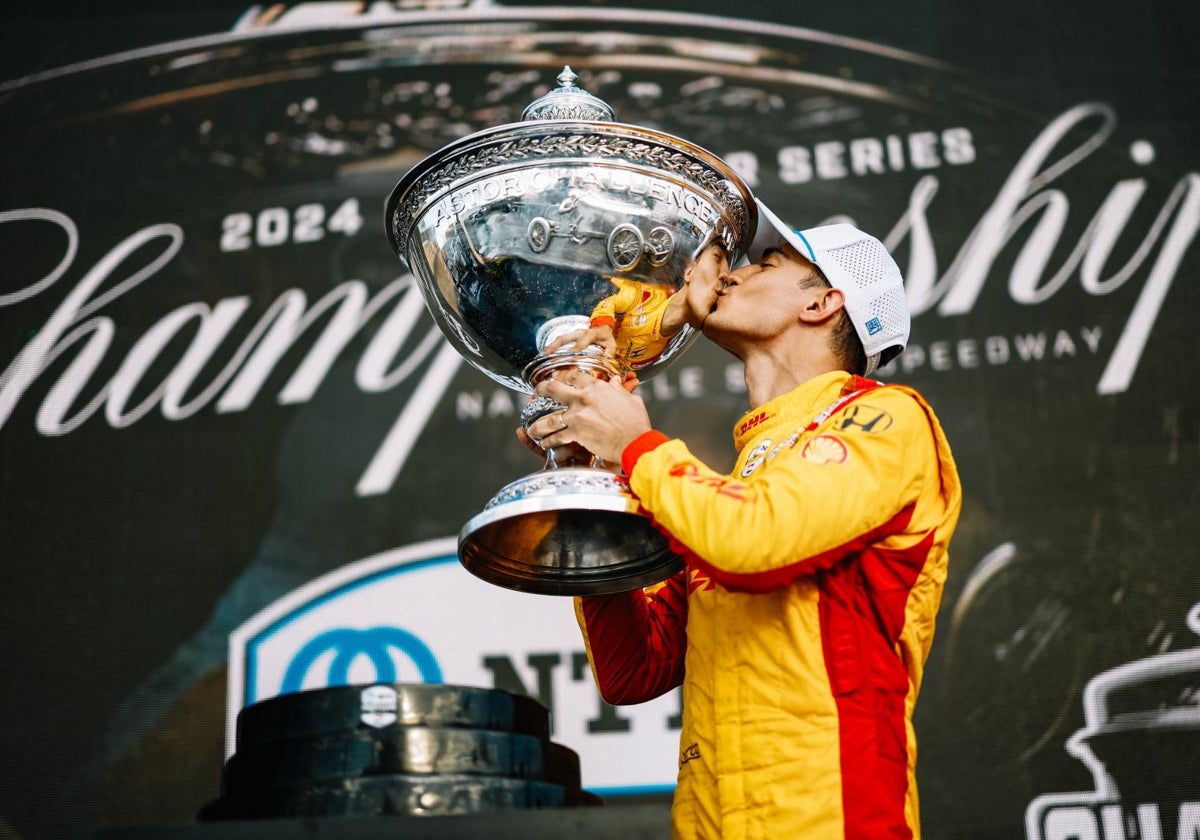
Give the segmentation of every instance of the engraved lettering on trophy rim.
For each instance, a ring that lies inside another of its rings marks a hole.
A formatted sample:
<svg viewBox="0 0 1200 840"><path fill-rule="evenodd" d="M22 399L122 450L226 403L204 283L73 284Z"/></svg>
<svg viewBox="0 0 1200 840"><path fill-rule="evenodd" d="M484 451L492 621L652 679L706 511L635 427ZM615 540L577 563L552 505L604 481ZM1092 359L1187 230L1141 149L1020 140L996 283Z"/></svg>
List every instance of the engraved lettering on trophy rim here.
<svg viewBox="0 0 1200 840"><path fill-rule="evenodd" d="M682 184L667 182L649 173L628 169L600 168L583 163L551 168L541 168L500 175L463 185L432 204L426 212L437 226L453 215L493 202L520 197L528 204L537 195L566 187L573 190L577 188L597 190L605 194L654 199L666 206L679 209L702 227L710 226L720 215L711 201ZM569 212L580 200L580 194L572 193L555 208L560 213ZM659 254L667 245L660 235L651 239L655 254ZM591 235L602 238L608 234L597 231ZM658 265L666 261L661 256Z"/></svg>
<svg viewBox="0 0 1200 840"><path fill-rule="evenodd" d="M418 216L427 209L428 200L474 173L511 163L554 155L592 155L634 165L640 165L682 177L707 192L742 237L749 236L749 212L745 200L721 172L689 155L666 146L660 146L647 141L618 137L575 134L527 137L510 140L456 157L440 167L422 175L404 197L402 209L398 208L392 214L392 233L397 242L405 242ZM669 198L670 193L664 184L658 197ZM480 185L470 184L465 189L481 189Z"/></svg>

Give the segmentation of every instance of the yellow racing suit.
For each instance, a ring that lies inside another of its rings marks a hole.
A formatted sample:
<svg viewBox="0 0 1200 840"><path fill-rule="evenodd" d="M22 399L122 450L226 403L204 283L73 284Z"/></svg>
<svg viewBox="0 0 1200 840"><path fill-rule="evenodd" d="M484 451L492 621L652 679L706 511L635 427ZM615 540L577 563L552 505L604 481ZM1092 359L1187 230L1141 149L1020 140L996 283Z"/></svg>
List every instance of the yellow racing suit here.
<svg viewBox="0 0 1200 840"><path fill-rule="evenodd" d="M613 328L617 347L615 355L635 369L641 367L658 358L668 345L671 337L662 335L662 319L674 290L671 286L644 283L622 278L612 278L611 282L617 287L617 291L600 301L593 310L589 324L594 327L605 325Z"/></svg>
<svg viewBox="0 0 1200 840"><path fill-rule="evenodd" d="M628 446L622 459L633 492L688 563L684 572L643 591L577 598L577 612L601 695L613 704L644 702L682 684L684 693L678 781L671 813L676 837L844 839L920 837L912 716L946 575L947 549L961 506L961 490L954 461L939 422L924 400L911 389L834 372L818 376L747 414L734 429L739 458L731 476L721 476L697 460L681 442L650 431Z"/></svg>

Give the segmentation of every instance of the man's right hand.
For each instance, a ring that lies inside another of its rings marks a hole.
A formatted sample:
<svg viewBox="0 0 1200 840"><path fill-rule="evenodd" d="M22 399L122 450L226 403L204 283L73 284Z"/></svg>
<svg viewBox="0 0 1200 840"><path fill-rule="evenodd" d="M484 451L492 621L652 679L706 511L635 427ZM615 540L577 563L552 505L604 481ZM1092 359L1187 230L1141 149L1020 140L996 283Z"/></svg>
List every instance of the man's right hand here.
<svg viewBox="0 0 1200 840"><path fill-rule="evenodd" d="M542 354L548 355L561 350L574 350L578 352L585 352L589 346L595 345L601 349L603 355L610 358L615 357L616 343L613 327L606 325L592 327L585 331L578 331L559 337L546 347Z"/></svg>
<svg viewBox="0 0 1200 840"><path fill-rule="evenodd" d="M558 411L542 416L529 427L528 434L545 448L574 444L580 445L587 451L612 464L619 464L623 449L641 434L652 429L643 401L631 391L632 382L626 377L598 378L579 370L570 370L542 380L534 390L537 395L549 398L565 406L565 411Z"/></svg>
<svg viewBox="0 0 1200 840"><path fill-rule="evenodd" d="M547 453L540 440L532 437L524 428L519 426L516 430L516 435L523 446L540 457L545 458ZM632 395L640 383L635 373L629 372L622 377L620 383L622 388ZM576 443L570 443L560 452L556 452L556 456L563 460L568 460L584 449Z"/></svg>

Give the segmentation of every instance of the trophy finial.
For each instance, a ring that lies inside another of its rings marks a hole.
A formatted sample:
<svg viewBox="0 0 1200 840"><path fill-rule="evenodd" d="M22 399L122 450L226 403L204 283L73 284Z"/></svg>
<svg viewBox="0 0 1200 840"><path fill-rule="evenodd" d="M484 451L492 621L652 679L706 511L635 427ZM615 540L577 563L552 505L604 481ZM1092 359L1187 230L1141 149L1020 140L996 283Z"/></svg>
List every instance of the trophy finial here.
<svg viewBox="0 0 1200 840"><path fill-rule="evenodd" d="M575 83L579 76L573 72L569 65L565 65L563 70L557 77L557 81L561 87L566 88L575 87Z"/></svg>
<svg viewBox="0 0 1200 840"><path fill-rule="evenodd" d="M614 119L614 113L611 107L604 101L577 86L578 75L567 64L557 77L558 87L531 103L525 110L522 117L524 121L543 120L572 120L610 122Z"/></svg>

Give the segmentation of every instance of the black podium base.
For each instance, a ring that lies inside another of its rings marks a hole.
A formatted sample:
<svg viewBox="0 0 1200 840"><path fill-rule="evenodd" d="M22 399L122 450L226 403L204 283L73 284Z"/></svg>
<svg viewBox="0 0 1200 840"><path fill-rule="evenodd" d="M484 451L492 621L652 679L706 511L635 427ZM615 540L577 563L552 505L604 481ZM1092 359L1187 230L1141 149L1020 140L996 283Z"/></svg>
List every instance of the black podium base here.
<svg viewBox="0 0 1200 840"><path fill-rule="evenodd" d="M313 840L320 837L341 840L459 840L463 838L487 838L491 840L524 840L548 838L567 838L571 840L665 840L670 837L669 803L610 804L604 806L497 812L456 816L401 817L334 817L221 822L156 827L146 826L122 828L79 828L68 831L68 840Z"/></svg>

